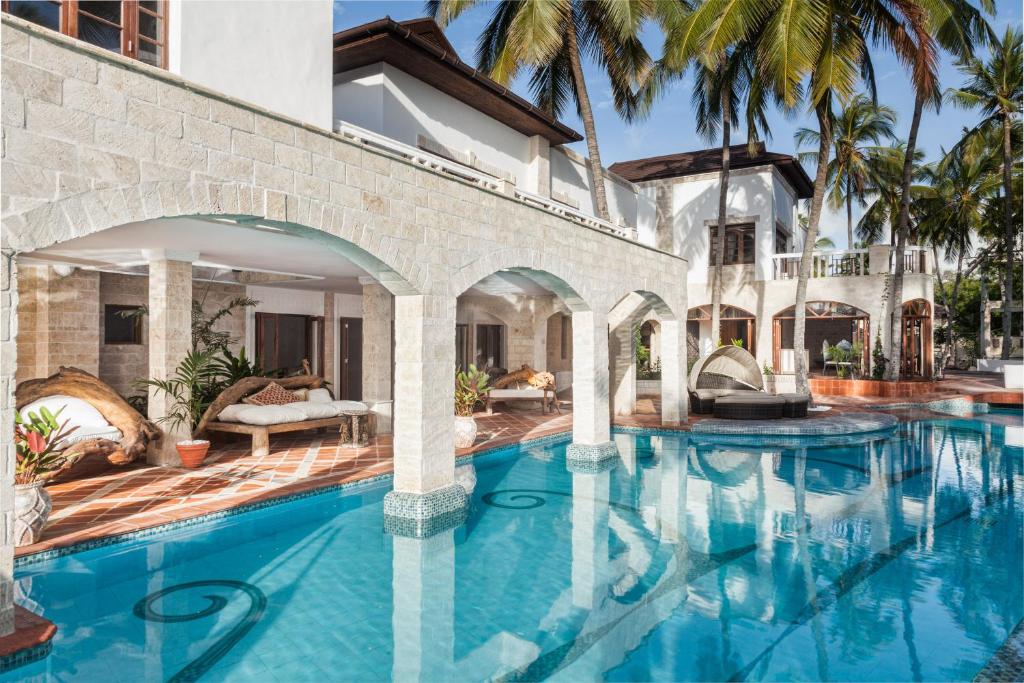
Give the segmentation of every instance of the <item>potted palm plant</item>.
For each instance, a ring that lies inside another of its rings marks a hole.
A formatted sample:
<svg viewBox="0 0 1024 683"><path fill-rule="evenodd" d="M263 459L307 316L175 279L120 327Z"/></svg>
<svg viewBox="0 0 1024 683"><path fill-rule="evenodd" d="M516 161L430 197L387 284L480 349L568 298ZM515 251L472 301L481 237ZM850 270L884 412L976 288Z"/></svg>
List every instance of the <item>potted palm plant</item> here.
<svg viewBox="0 0 1024 683"><path fill-rule="evenodd" d="M192 350L176 369L174 374L166 379L146 379L139 382L140 386L153 387L157 392L166 394L171 400L166 415L156 421L174 427L185 427L191 434L199 422L204 412L223 386L215 350ZM210 447L209 440L188 438L177 442L175 446L184 467L195 468L201 465Z"/></svg>
<svg viewBox="0 0 1024 683"><path fill-rule="evenodd" d="M471 364L466 372L456 371L455 392L455 448L468 448L474 444L477 434L477 427L473 414L475 406L483 400L489 390L489 379L488 375Z"/></svg>
<svg viewBox="0 0 1024 683"><path fill-rule="evenodd" d="M68 420L61 423L57 419L64 408L59 409L55 414L43 406L38 413L30 412L25 416L15 412L15 439L16 453L14 537L16 546L31 545L37 541L48 519L52 506L51 498L44 487L46 475L61 468L64 463L64 456L56 449L59 443L78 428L68 426Z"/></svg>

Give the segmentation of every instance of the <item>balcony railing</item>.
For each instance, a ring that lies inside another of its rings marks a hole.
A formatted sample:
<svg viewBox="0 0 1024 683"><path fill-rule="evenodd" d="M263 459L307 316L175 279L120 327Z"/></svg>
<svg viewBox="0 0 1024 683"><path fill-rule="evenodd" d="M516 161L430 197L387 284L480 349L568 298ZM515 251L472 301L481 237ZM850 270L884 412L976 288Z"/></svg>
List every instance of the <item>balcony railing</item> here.
<svg viewBox="0 0 1024 683"><path fill-rule="evenodd" d="M909 246L905 248L904 259L904 273L910 273L923 274L928 272L928 256L929 252L926 247L914 246ZM892 258L895 259L895 251Z"/></svg>
<svg viewBox="0 0 1024 683"><path fill-rule="evenodd" d="M887 245L875 245L867 249L861 249L814 251L812 255L811 278L848 277L866 275L882 275L895 273L895 252ZM932 273L931 252L927 247L915 246L907 246L904 255L904 272L908 274L928 274ZM799 275L799 269L802 253L787 253L773 255L773 276L774 280L796 279Z"/></svg>
<svg viewBox="0 0 1024 683"><path fill-rule="evenodd" d="M468 181L485 189L503 193L526 203L534 205L580 224L635 241L637 237L636 228L617 225L587 214L571 206L517 188L509 181L479 171L463 164L423 150L341 120L336 120L334 128L337 132L366 146L382 150L400 156L418 165Z"/></svg>
<svg viewBox="0 0 1024 683"><path fill-rule="evenodd" d="M812 252L811 278L844 277L865 275L869 274L869 249L852 249L850 250L818 251ZM773 254L774 270L773 278L777 280L794 279L798 278L802 253Z"/></svg>

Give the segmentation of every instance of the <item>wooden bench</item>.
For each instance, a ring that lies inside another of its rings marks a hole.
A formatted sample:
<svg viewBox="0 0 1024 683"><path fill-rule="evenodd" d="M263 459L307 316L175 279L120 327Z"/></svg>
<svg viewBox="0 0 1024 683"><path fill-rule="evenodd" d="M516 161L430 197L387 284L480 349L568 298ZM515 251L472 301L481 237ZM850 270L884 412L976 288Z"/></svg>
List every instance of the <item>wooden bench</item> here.
<svg viewBox="0 0 1024 683"><path fill-rule="evenodd" d="M550 389L517 389L505 388L503 389L493 389L488 392L485 404L487 415L492 414L493 404L498 402L528 400L540 400L542 407L542 413L548 413L552 408L560 414L560 410L555 392Z"/></svg>
<svg viewBox="0 0 1024 683"><path fill-rule="evenodd" d="M252 455L259 457L269 455L269 438L271 434L337 427L348 422L350 418L346 416L338 416L329 418L268 425L253 425L241 423L213 421L206 423L205 430L238 434L248 434L252 436Z"/></svg>

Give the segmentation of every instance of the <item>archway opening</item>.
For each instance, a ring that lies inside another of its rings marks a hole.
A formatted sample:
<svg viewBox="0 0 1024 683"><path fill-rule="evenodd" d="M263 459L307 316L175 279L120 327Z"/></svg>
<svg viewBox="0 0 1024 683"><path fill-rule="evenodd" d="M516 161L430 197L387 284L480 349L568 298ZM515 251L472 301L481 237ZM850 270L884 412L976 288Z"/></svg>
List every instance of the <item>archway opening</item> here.
<svg viewBox="0 0 1024 683"><path fill-rule="evenodd" d="M914 299L904 303L902 307L902 331L901 376L905 378L929 378L932 374L933 358L932 307L926 299Z"/></svg>
<svg viewBox="0 0 1024 683"><path fill-rule="evenodd" d="M710 353L719 339L722 344L734 344L740 346L756 356L756 316L747 310L731 305L722 305L720 309L720 319L719 332L717 340L711 331L712 315L712 307L708 304L689 309L687 317L687 335L688 355L691 360Z"/></svg>
<svg viewBox="0 0 1024 683"><path fill-rule="evenodd" d="M477 281L456 297L456 366L465 371L471 364L488 375L491 388L486 403L476 406L497 413L556 413L570 400L573 374L573 337L572 314L574 309L586 310L582 300L568 284L550 273L524 268L502 269Z"/></svg>
<svg viewBox="0 0 1024 683"><path fill-rule="evenodd" d="M809 369L823 373L827 370L825 363L831 347L848 345L858 358L862 369L868 368L870 361L870 317L868 313L848 304L832 301L813 301L806 303L805 352L807 356ZM795 371L794 344L795 306L790 306L776 314L773 319L773 365L776 373L791 373Z"/></svg>

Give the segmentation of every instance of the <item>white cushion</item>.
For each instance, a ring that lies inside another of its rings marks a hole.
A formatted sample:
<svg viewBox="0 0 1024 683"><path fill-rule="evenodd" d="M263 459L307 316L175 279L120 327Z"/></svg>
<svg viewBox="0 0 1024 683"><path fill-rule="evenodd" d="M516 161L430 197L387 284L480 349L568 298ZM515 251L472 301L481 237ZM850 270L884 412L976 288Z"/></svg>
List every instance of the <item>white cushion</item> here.
<svg viewBox="0 0 1024 683"><path fill-rule="evenodd" d="M331 403L339 412L346 410L354 410L358 411L360 410L367 411L369 410L367 405L361 402L346 400L338 400Z"/></svg>
<svg viewBox="0 0 1024 683"><path fill-rule="evenodd" d="M77 426L81 428L88 427L109 427L110 425L98 410L84 400L64 395L55 395L42 398L27 405L19 411L26 417L32 412L38 413L43 406L56 415L63 406L63 410L57 418L60 423L67 421L69 426Z"/></svg>
<svg viewBox="0 0 1024 683"><path fill-rule="evenodd" d="M492 389L488 394L493 398L513 398L518 399L539 398L543 398L545 394L544 390L536 389Z"/></svg>
<svg viewBox="0 0 1024 683"><path fill-rule="evenodd" d="M309 391L307 401L315 403L329 403L333 400L329 391L324 388L310 389Z"/></svg>
<svg viewBox="0 0 1024 683"><path fill-rule="evenodd" d="M339 409L331 403L321 403L309 401L287 404L287 407L293 409L300 411L305 415L305 419L310 420L337 417L339 414Z"/></svg>
<svg viewBox="0 0 1024 683"><path fill-rule="evenodd" d="M105 427L88 426L77 429L57 444L56 450L63 450L76 443L94 439L106 439L112 441L119 442L123 435L117 428L109 425Z"/></svg>
<svg viewBox="0 0 1024 683"><path fill-rule="evenodd" d="M285 405L246 406L246 410L236 412L237 421L246 424L263 426L305 421L305 416L303 412L292 408L293 403Z"/></svg>
<svg viewBox="0 0 1024 683"><path fill-rule="evenodd" d="M257 406L239 403L230 405L223 409L217 416L217 420L225 422L240 422L239 415L243 412Z"/></svg>

